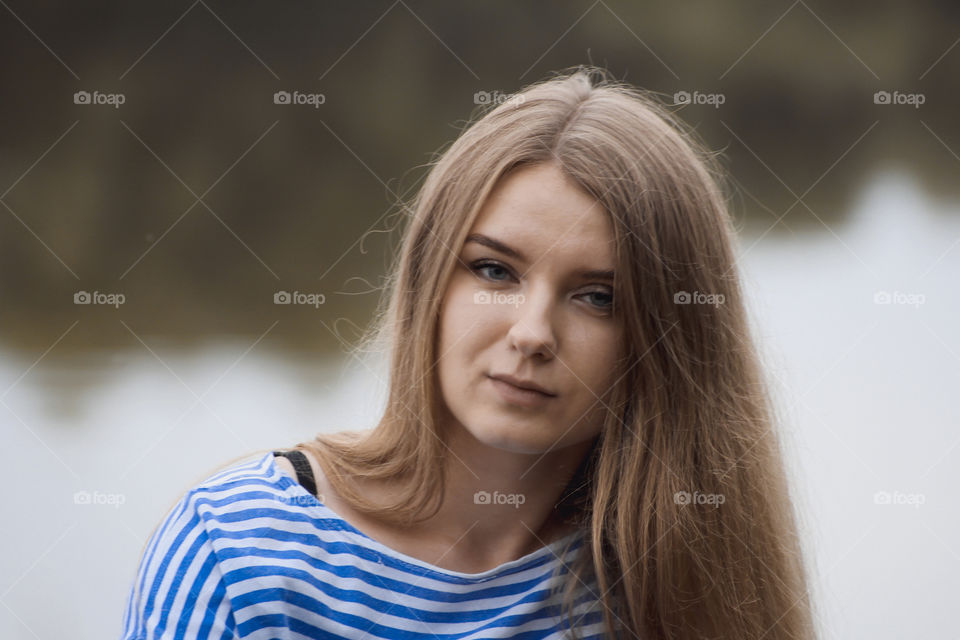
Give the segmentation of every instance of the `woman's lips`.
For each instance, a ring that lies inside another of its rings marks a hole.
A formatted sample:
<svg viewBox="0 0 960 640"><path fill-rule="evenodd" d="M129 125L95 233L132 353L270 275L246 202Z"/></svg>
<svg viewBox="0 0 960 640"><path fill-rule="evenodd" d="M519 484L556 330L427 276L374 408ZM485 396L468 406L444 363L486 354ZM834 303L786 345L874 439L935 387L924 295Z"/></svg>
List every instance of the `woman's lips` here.
<svg viewBox="0 0 960 640"><path fill-rule="evenodd" d="M542 406L555 397L539 391L521 388L492 377L487 377L492 386L502 400L510 404L529 408L533 408Z"/></svg>

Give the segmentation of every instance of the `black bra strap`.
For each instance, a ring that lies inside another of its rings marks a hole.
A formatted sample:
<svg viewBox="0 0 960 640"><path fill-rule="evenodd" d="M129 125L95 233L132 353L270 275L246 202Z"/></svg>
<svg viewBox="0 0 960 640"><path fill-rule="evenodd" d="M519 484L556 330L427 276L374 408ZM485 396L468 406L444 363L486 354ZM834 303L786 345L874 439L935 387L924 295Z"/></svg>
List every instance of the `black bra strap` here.
<svg viewBox="0 0 960 640"><path fill-rule="evenodd" d="M292 464L297 475L299 483L312 495L317 496L317 490L315 481L311 466L305 454L298 450L291 450L289 451L273 451L274 456L282 456L287 458Z"/></svg>

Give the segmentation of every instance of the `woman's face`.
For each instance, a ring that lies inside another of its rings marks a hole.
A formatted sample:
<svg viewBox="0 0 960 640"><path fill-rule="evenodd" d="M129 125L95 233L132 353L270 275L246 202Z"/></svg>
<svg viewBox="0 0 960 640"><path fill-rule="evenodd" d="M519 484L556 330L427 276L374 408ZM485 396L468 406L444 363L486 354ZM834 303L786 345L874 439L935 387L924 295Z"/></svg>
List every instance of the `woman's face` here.
<svg viewBox="0 0 960 640"><path fill-rule="evenodd" d="M598 202L568 179L552 164L522 165L502 178L486 201L461 251L442 303L439 328L438 373L443 403L453 418L482 444L519 453L540 453L582 443L599 435L621 337L619 322L612 316L613 284L612 276L615 257L610 219ZM537 384L550 394L524 392L491 376L510 376L525 384Z"/></svg>

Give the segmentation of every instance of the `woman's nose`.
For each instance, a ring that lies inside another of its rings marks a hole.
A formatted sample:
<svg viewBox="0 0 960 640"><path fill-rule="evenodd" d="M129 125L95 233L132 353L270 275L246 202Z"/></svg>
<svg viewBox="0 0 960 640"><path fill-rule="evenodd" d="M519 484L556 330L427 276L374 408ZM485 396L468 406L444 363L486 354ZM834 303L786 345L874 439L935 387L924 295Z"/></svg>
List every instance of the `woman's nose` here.
<svg viewBox="0 0 960 640"><path fill-rule="evenodd" d="M557 348L557 339L555 329L553 325L553 304L551 296L544 292L527 294L518 299L514 313L514 321L508 333L508 342L526 357L532 357L538 354L544 357L552 358Z"/></svg>

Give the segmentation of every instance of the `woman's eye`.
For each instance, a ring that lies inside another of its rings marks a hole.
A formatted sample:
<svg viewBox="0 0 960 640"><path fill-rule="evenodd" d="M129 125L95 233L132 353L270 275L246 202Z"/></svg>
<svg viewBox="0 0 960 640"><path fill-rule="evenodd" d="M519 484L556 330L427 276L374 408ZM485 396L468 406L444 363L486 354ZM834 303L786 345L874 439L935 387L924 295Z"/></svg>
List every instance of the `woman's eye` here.
<svg viewBox="0 0 960 640"><path fill-rule="evenodd" d="M510 270L500 263L488 261L479 261L470 265L471 270L479 274L486 279L495 282L502 282L512 277ZM612 292L601 290L584 293L582 297L590 299L589 304L599 310L606 311L611 311L613 307L613 296Z"/></svg>
<svg viewBox="0 0 960 640"><path fill-rule="evenodd" d="M480 273L485 277L494 281L501 281L505 279L504 277L498 277L497 274L501 274L506 277L510 277L510 273L504 266L494 262L478 262L470 266L476 272Z"/></svg>
<svg viewBox="0 0 960 640"><path fill-rule="evenodd" d="M595 296L595 297L591 304L599 309L606 310L612 309L613 303L613 297L612 293L605 291L595 291L584 294L587 297Z"/></svg>

